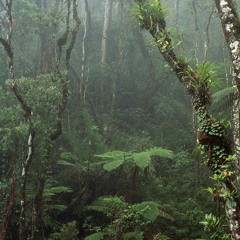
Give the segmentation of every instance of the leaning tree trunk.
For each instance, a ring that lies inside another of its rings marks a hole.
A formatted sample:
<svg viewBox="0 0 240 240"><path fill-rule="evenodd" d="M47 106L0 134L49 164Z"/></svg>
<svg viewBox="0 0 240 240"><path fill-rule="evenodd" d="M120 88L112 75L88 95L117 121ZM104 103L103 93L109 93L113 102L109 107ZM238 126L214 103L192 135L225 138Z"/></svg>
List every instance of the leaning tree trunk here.
<svg viewBox="0 0 240 240"><path fill-rule="evenodd" d="M192 70L186 61L184 61L175 54L171 43L171 39L168 33L165 29L166 23L164 18L164 14L160 15L162 9L160 2L157 7L159 12L159 15L146 15L147 9L141 12L143 1L136 1L137 6L140 11L140 15L135 16L139 19L141 27L147 29L152 36L159 50L162 55L174 72L182 85L186 88L192 100L193 107L197 118L199 127L198 136L198 142L205 150L207 157L207 163L209 168L220 180L222 186L221 193L231 234L234 239L240 239L240 200L238 190L234 184L235 179L232 178L233 172L228 160L229 154L231 154L225 132L225 126L219 121L214 120L209 113L208 108L211 96L209 82L201 82L205 79L200 79L198 73ZM239 43L234 36L230 37L231 30L227 36L231 40L229 46L231 50L233 62L236 61L236 50L238 50ZM226 12L230 11L226 4L226 0L221 0L218 5L219 0L215 0L220 11L222 7L225 7L222 18L226 20ZM236 79L240 78L240 65L234 62ZM231 16L237 15L234 11ZM227 25L227 30L229 30L230 25ZM239 86L240 81L236 81Z"/></svg>

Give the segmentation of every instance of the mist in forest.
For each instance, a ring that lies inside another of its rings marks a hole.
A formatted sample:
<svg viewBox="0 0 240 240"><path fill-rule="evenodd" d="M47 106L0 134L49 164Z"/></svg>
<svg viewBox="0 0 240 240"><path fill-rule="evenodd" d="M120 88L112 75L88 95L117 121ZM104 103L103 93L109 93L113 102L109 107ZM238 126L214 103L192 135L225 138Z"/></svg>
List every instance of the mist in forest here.
<svg viewBox="0 0 240 240"><path fill-rule="evenodd" d="M240 68L239 45L240 33L239 2L230 0L216 1L200 0L54 0L0 0L0 202L0 240L78 240L147 240L240 239L239 220L239 173L240 166L239 141L239 110Z"/></svg>

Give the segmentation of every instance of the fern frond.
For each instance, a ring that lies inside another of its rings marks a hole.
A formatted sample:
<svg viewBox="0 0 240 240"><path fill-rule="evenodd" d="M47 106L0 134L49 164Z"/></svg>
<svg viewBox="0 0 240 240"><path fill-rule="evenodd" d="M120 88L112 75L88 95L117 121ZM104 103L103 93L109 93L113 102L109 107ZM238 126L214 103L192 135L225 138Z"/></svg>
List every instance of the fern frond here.
<svg viewBox="0 0 240 240"><path fill-rule="evenodd" d="M150 165L151 159L150 153L149 151L145 151L147 152L135 153L133 154L133 158L136 165L143 170Z"/></svg>
<svg viewBox="0 0 240 240"><path fill-rule="evenodd" d="M112 161L111 161L103 165L103 169L109 172L119 167L123 164L124 160L124 158L121 159Z"/></svg>
<svg viewBox="0 0 240 240"><path fill-rule="evenodd" d="M45 198L53 196L59 193L67 193L72 192L72 189L68 187L64 186L59 186L57 187L45 188L44 193L43 195L45 196L43 197L47 197Z"/></svg>
<svg viewBox="0 0 240 240"><path fill-rule="evenodd" d="M120 210L126 208L127 205L123 198L119 197L105 196L101 196L92 202L91 205L87 206L87 210L92 210L103 213L107 215L112 214L115 212Z"/></svg>
<svg viewBox="0 0 240 240"><path fill-rule="evenodd" d="M166 219L168 219L172 221L174 221L174 219L171 215L164 211L163 210L159 210L159 215L162 217Z"/></svg>
<svg viewBox="0 0 240 240"><path fill-rule="evenodd" d="M73 166L76 165L68 161L64 160L59 160L56 162L60 165L67 166Z"/></svg>
<svg viewBox="0 0 240 240"><path fill-rule="evenodd" d="M104 163L103 168L105 170L109 172L117 168L123 164L124 162L125 156L127 153L120 151L111 151L113 152L108 152L103 154L99 154L95 155L95 157L103 159L105 159L107 162Z"/></svg>
<svg viewBox="0 0 240 240"><path fill-rule="evenodd" d="M102 232L98 232L93 234L92 234L84 238L84 240L103 240L104 239L104 235L106 235Z"/></svg>
<svg viewBox="0 0 240 240"><path fill-rule="evenodd" d="M223 89L213 94L212 99L213 97L213 104L220 105L226 105L231 106L233 101L234 96L237 92L237 90L236 86L232 86Z"/></svg>
<svg viewBox="0 0 240 240"><path fill-rule="evenodd" d="M148 151L150 151L150 155L153 156L159 156L159 157L172 159L174 158L174 154L171 150L160 148L162 147L156 147L152 148Z"/></svg>
<svg viewBox="0 0 240 240"><path fill-rule="evenodd" d="M105 159L119 160L120 158L124 158L124 157L126 153L127 152L119 151L112 151L110 152L106 152L108 153L94 155L95 157Z"/></svg>
<svg viewBox="0 0 240 240"><path fill-rule="evenodd" d="M128 232L123 235L123 240L141 240L145 239L143 237L143 232L139 231L134 231L136 232Z"/></svg>
<svg viewBox="0 0 240 240"><path fill-rule="evenodd" d="M143 216L143 217L151 222L154 222L157 218L159 215L159 208L158 210L159 204L157 202L151 201L146 201L141 203L133 205L133 211L137 212L138 213Z"/></svg>

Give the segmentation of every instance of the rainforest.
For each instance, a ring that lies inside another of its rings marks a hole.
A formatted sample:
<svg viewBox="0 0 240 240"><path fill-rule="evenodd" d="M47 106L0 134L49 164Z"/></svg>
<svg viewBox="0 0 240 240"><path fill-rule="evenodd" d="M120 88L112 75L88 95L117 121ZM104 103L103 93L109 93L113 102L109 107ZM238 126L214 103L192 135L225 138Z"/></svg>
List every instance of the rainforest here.
<svg viewBox="0 0 240 240"><path fill-rule="evenodd" d="M0 240L218 240L240 240L240 4L238 0L0 0Z"/></svg>

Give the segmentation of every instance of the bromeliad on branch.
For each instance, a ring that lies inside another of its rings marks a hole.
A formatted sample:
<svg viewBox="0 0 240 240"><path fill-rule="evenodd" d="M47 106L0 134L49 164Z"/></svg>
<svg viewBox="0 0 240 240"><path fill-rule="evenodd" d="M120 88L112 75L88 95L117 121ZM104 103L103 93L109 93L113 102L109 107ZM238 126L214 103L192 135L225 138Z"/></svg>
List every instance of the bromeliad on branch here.
<svg viewBox="0 0 240 240"><path fill-rule="evenodd" d="M234 166L228 161L233 154L229 142L226 138L226 126L220 121L215 120L210 114L208 107L211 102L212 86L217 84L216 80L216 70L214 66L209 63L204 63L197 65L195 70L192 69L186 61L182 61L182 57L175 54L171 37L166 28L166 24L165 20L166 14L166 10L162 6L161 1L157 0L149 0L145 1L135 0L135 15L139 22L140 27L146 29L152 36L161 54L167 62L179 80L184 86L188 92L192 100L193 107L196 114L199 126L198 141L205 151L208 165L213 173L214 178L221 182L222 193L221 196L222 197L231 234L234 239L240 239L240 198L237 188L235 187ZM232 0L221 0L223 1L215 0L217 6L219 11L222 10L222 7L233 6ZM226 11L222 11L222 17L224 20L223 26L228 18L226 15ZM231 11L232 16L236 16L236 11ZM232 49L234 43L231 42L230 49ZM231 25L231 29L237 29ZM232 60L236 60L234 56Z"/></svg>

